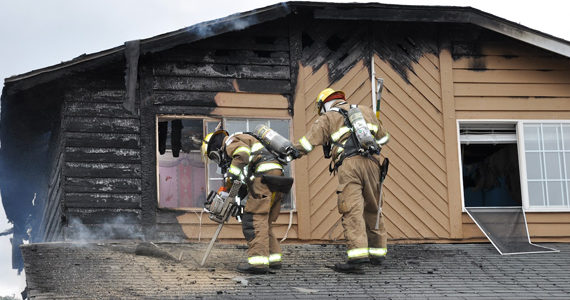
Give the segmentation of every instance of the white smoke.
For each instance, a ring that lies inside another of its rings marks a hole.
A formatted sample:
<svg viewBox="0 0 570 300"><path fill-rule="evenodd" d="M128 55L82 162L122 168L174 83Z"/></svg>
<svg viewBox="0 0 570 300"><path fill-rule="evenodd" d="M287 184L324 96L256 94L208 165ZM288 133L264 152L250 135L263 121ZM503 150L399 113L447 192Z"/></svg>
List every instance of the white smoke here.
<svg viewBox="0 0 570 300"><path fill-rule="evenodd" d="M65 240L83 243L105 240L122 239L137 239L144 240L144 235L140 225L128 220L129 219L122 216L117 216L117 217L103 224L83 224L79 218L72 218L65 229Z"/></svg>

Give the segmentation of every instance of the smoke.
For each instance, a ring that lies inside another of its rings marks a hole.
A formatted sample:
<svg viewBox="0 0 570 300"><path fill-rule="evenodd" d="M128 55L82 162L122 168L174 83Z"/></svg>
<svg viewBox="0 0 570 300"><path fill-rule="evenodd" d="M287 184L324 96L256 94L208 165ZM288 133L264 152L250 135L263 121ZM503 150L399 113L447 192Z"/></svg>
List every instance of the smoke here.
<svg viewBox="0 0 570 300"><path fill-rule="evenodd" d="M65 230L65 239L68 240L81 243L85 243L94 241L118 239L137 239L144 240L145 238L140 225L126 217L122 216L118 216L110 220L103 224L83 224L80 218L71 218Z"/></svg>

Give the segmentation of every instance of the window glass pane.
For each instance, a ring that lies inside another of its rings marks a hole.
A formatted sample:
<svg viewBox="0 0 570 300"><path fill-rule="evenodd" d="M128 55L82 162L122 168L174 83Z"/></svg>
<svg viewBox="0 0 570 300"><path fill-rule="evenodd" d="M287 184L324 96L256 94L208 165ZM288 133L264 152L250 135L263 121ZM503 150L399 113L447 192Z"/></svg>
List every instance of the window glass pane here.
<svg viewBox="0 0 570 300"><path fill-rule="evenodd" d="M249 127L248 131L253 132L258 125L263 124L267 126L269 126L269 121L266 119L249 119Z"/></svg>
<svg viewBox="0 0 570 300"><path fill-rule="evenodd" d="M524 127L524 134L525 146L526 150L539 150L541 149L540 144L540 125L536 124L525 124Z"/></svg>
<svg viewBox="0 0 570 300"><path fill-rule="evenodd" d="M570 151L570 124L564 124L563 127L563 145L565 150Z"/></svg>
<svg viewBox="0 0 570 300"><path fill-rule="evenodd" d="M539 207L569 207L568 190L570 171L570 137L570 124L558 123L525 123L523 127L524 128L525 152L530 206Z"/></svg>
<svg viewBox="0 0 570 300"><path fill-rule="evenodd" d="M270 127L277 132L283 136L288 139L290 138L289 131L289 121L287 120L271 120L270 123Z"/></svg>
<svg viewBox="0 0 570 300"><path fill-rule="evenodd" d="M532 181L534 182L528 182L529 202L530 206L543 206L544 204L544 199L543 182L536 182Z"/></svg>
<svg viewBox="0 0 570 300"><path fill-rule="evenodd" d="M561 173L561 169L562 163L560 159L560 153L552 153L546 152L545 155L545 160L546 178L549 179L558 180L562 179Z"/></svg>
<svg viewBox="0 0 570 300"><path fill-rule="evenodd" d="M544 124L543 127L544 149L547 150L556 150L560 149L559 142L560 144L561 138L560 134L559 125L557 124Z"/></svg>
<svg viewBox="0 0 570 300"><path fill-rule="evenodd" d="M565 186L562 182L558 181L550 181L545 184L547 184L548 200L548 206L559 206L563 204L564 202L564 193L565 195L564 186Z"/></svg>
<svg viewBox="0 0 570 300"><path fill-rule="evenodd" d="M227 133L232 134L238 132L246 132L247 130L247 124L245 120L228 119L226 122L225 129L229 132Z"/></svg>
<svg viewBox="0 0 570 300"><path fill-rule="evenodd" d="M542 173L542 166L540 156L541 154L537 152L526 152L526 153L527 175L528 179L543 179L544 177Z"/></svg>

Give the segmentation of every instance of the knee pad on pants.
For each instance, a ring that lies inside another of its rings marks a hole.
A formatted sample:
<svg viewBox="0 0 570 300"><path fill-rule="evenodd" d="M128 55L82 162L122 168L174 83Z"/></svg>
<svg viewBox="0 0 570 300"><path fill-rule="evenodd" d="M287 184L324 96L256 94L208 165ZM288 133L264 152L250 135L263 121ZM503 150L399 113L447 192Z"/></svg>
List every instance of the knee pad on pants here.
<svg viewBox="0 0 570 300"><path fill-rule="evenodd" d="M253 222L253 214L251 213L246 212L241 216L242 222L242 229L244 236L247 241L252 241L255 237L255 232Z"/></svg>

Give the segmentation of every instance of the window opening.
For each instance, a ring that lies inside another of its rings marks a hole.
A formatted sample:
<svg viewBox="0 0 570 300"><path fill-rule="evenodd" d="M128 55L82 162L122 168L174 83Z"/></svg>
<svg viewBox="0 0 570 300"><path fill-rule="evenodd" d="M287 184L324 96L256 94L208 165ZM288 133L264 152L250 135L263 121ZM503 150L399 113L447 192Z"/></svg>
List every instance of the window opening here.
<svg viewBox="0 0 570 300"><path fill-rule="evenodd" d="M522 203L517 140L516 123L466 123L459 124L460 137L462 176L465 210L501 255L531 253L557 252L557 250L531 243L525 214Z"/></svg>
<svg viewBox="0 0 570 300"><path fill-rule="evenodd" d="M522 202L516 133L515 124L460 124L461 155L464 201L464 207L522 206Z"/></svg>
<svg viewBox="0 0 570 300"><path fill-rule="evenodd" d="M199 118L183 119L172 117L158 117L158 143L157 147L159 203L159 207L174 208L202 208L209 190L219 187L222 178L213 177L207 177L208 171L201 156L200 149L205 129L215 128L219 120L215 120Z"/></svg>

